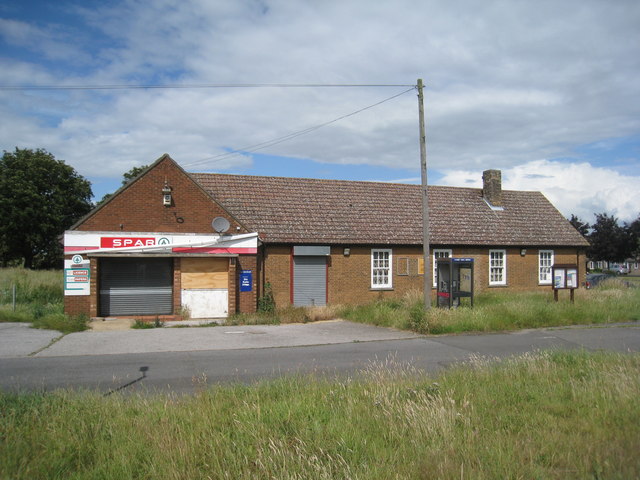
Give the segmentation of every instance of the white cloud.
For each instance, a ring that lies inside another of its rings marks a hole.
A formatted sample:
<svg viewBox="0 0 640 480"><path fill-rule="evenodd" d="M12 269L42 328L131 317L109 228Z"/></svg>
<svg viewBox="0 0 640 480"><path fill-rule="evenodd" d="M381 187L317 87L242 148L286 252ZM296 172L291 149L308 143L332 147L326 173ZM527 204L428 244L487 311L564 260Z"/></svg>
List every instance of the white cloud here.
<svg viewBox="0 0 640 480"><path fill-rule="evenodd" d="M561 212L567 219L573 213L586 222L593 222L595 213L606 213L618 217L620 221L634 221L640 214L640 176L624 176L610 168L594 167L587 163L569 163L545 160L538 160L502 169L503 188L509 190L520 190L541 191ZM460 186L482 188L482 170L444 170L444 176L437 183L441 185Z"/></svg>
<svg viewBox="0 0 640 480"><path fill-rule="evenodd" d="M577 146L640 134L640 60L635 47L640 44L640 1L573 0L536 2L405 0L386 2L327 0L322 2L278 0L219 2L204 0L161 0L153 3L124 0L89 9L82 1L66 13L84 23L68 25L71 36L62 26L3 19L8 42L59 62L53 67L47 62L7 55L1 60L6 82L14 84L231 83L412 83L424 77L429 168L479 171L485 168L515 168L540 158L575 157ZM372 104L403 90L399 88L218 89L43 92L0 92L0 148L43 147L72 164L84 175L117 178L135 164L149 163L165 152L185 164L320 124ZM312 159L321 162L383 165L418 170L417 100L413 92L366 112L265 150L269 154ZM249 155L211 162L211 170L251 164ZM637 197L625 195L618 209L638 209ZM615 190L598 189L605 202L618 197ZM632 164L638 153L627 155ZM609 159L604 153L599 165Z"/></svg>

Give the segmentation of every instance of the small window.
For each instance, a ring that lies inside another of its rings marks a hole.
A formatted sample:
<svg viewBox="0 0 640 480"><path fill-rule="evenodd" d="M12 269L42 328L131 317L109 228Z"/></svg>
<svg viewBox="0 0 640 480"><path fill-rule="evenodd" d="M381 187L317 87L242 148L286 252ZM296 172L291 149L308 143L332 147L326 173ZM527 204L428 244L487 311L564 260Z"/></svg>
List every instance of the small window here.
<svg viewBox="0 0 640 480"><path fill-rule="evenodd" d="M432 270L433 272L433 287L436 288L437 284L436 285L437 279L437 259L442 258L448 258L452 257L452 249L434 249L433 252Z"/></svg>
<svg viewBox="0 0 640 480"><path fill-rule="evenodd" d="M506 285L506 250L490 250L489 253L490 256L489 261L489 285Z"/></svg>
<svg viewBox="0 0 640 480"><path fill-rule="evenodd" d="M372 250L371 257L371 289L383 289L392 288L392 273L391 275L392 256L391 249L382 249L378 250Z"/></svg>
<svg viewBox="0 0 640 480"><path fill-rule="evenodd" d="M552 282L552 267L554 263L554 250L539 250L539 284L550 285Z"/></svg>

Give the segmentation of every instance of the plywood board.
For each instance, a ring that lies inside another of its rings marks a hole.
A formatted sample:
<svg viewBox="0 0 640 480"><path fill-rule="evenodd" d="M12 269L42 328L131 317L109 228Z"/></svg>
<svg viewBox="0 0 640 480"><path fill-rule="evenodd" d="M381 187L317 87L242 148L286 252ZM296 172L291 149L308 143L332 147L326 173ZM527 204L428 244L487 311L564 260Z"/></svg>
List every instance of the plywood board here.
<svg viewBox="0 0 640 480"><path fill-rule="evenodd" d="M229 262L228 258L181 258L181 279L182 289L224 289L228 288L228 268Z"/></svg>

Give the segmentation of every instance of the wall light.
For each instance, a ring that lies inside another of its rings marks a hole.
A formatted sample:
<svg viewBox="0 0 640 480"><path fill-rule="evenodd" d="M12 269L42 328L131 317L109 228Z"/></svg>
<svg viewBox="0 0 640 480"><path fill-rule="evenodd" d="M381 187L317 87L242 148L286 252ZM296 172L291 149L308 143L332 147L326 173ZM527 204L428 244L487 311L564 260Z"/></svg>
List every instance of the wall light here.
<svg viewBox="0 0 640 480"><path fill-rule="evenodd" d="M349 256L350 254L350 248L344 248L344 252L343 250L344 256Z"/></svg>
<svg viewBox="0 0 640 480"><path fill-rule="evenodd" d="M526 249L524 248L522 248L520 252L520 255L524 257L526 254Z"/></svg>

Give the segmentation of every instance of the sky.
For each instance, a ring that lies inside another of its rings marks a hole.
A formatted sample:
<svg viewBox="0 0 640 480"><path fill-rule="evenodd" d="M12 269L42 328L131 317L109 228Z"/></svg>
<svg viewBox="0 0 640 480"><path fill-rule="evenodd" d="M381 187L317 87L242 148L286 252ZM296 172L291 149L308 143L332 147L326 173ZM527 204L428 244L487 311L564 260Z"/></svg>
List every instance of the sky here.
<svg viewBox="0 0 640 480"><path fill-rule="evenodd" d="M565 216L574 215L593 223L595 213L607 213L627 222L640 216L640 2L633 0L494 1L460 0L296 0L102 0L5 0L0 5L0 149L43 148L90 180L96 200L119 187L123 173L135 166L149 165L166 152L188 171L420 183L417 79L423 78L429 184L480 187L483 169L501 169L505 189L542 191ZM73 87L66 89L34 89L9 87ZM133 88L85 88L126 85Z"/></svg>

